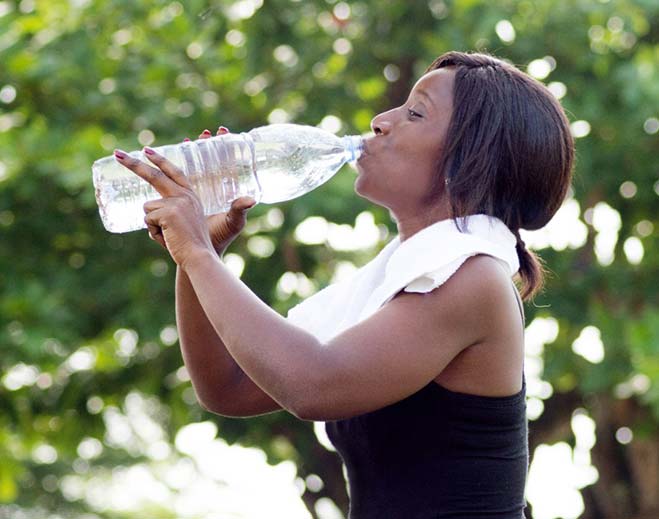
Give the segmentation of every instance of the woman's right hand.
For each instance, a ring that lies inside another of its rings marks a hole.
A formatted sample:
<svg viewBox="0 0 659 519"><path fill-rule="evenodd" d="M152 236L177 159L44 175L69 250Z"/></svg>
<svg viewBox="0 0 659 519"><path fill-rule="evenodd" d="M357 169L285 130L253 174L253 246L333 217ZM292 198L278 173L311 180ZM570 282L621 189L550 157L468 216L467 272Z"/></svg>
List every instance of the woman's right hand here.
<svg viewBox="0 0 659 519"><path fill-rule="evenodd" d="M255 200L249 196L245 196L234 200L229 211L224 213L215 214L207 217L207 223L212 244L216 251L221 256L230 244L242 231L245 225L248 210L256 204ZM230 132L227 128L220 126L215 135L222 135ZM213 134L208 130L204 130L199 138L210 138Z"/></svg>

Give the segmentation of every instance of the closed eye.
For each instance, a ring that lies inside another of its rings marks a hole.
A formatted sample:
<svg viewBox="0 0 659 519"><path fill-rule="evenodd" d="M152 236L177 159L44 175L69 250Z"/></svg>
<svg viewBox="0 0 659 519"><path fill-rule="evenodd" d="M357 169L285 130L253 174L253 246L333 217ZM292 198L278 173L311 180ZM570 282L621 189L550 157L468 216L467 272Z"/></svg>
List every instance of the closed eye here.
<svg viewBox="0 0 659 519"><path fill-rule="evenodd" d="M408 115L411 117L417 117L422 118L423 116L417 112L413 111L415 110L408 109Z"/></svg>

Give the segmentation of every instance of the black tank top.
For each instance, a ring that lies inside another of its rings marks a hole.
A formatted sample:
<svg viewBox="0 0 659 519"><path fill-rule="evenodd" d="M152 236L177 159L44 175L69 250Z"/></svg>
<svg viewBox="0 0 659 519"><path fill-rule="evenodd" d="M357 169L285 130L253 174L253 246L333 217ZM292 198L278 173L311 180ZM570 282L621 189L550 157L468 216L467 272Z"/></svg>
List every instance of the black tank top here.
<svg viewBox="0 0 659 519"><path fill-rule="evenodd" d="M324 429L346 465L350 498L349 519L524 519L524 493L529 462L528 429L526 415L526 380L522 373L522 389L516 394L503 397L480 396L450 391L433 381L409 397L381 409L343 420L327 422ZM517 289L513 287L524 327L526 323L523 305Z"/></svg>
<svg viewBox="0 0 659 519"><path fill-rule="evenodd" d="M528 440L524 383L520 393L505 397L478 396L449 391L433 381L413 395L384 408L348 419L326 422L326 429L329 437L344 461L347 471L350 499L349 519L523 519L524 493L528 464Z"/></svg>

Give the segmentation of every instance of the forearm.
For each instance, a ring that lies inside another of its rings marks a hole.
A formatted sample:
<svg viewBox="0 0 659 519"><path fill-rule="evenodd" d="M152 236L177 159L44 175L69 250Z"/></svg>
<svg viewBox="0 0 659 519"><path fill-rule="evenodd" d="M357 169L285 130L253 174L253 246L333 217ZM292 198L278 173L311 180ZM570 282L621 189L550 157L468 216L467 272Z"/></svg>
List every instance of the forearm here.
<svg viewBox="0 0 659 519"><path fill-rule="evenodd" d="M221 397L223 393L228 393L233 385L237 385L241 375L241 370L229 353L221 339L208 319L195 293L191 283L187 275L181 268L177 268L176 281L176 317L182 355L187 369L200 402L207 408L211 408L216 400Z"/></svg>
<svg viewBox="0 0 659 519"><path fill-rule="evenodd" d="M283 407L295 413L299 401L312 389L312 382L321 365L322 345L313 335L291 324L284 318L265 304L225 267L220 259L210 254L201 254L184 267L201 306L205 309L208 319L235 361L249 377Z"/></svg>

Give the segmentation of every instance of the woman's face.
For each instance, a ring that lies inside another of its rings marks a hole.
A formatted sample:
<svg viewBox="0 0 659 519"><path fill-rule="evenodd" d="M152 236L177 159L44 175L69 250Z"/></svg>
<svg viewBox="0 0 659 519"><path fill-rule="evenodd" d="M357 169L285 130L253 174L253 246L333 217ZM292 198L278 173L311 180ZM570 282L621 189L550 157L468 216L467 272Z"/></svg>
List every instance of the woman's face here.
<svg viewBox="0 0 659 519"><path fill-rule="evenodd" d="M373 202L388 208L396 215L413 212L425 206L424 199L430 190L433 178L437 173L438 163L442 157L444 144L453 108L453 87L455 71L449 67L428 72L414 86L405 104L378 115L370 123L375 136L365 139L365 152L357 163L358 176L355 185L356 193Z"/></svg>

